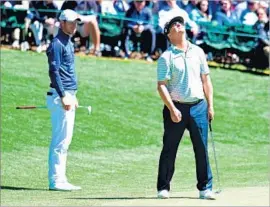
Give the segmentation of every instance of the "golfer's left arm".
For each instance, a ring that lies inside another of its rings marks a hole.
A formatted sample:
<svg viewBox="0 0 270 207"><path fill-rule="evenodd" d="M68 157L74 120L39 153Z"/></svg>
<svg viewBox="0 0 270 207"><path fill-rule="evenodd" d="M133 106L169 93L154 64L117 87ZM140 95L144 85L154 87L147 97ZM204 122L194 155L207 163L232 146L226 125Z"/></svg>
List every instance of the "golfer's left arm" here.
<svg viewBox="0 0 270 207"><path fill-rule="evenodd" d="M210 121L214 119L214 114L213 95L213 87L210 76L210 72L207 61L205 55L204 51L201 48L198 52L198 53L200 60L200 71L203 88L204 94L208 104L208 118Z"/></svg>
<svg viewBox="0 0 270 207"><path fill-rule="evenodd" d="M213 87L210 76L209 74L202 74L201 76L202 80L203 88L206 100L207 100L208 106L208 114L209 120L213 120L214 118L214 113L213 96Z"/></svg>

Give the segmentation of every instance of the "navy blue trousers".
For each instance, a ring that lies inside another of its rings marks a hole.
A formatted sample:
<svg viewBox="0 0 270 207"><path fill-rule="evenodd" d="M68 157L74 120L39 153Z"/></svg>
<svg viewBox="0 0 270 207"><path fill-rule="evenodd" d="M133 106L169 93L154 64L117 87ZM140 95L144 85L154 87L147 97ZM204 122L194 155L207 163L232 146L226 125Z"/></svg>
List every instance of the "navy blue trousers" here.
<svg viewBox="0 0 270 207"><path fill-rule="evenodd" d="M201 191L208 189L212 189L212 174L209 162L208 155L208 149L207 145L208 137L208 109L207 102L203 100L196 104L189 104L175 103L175 105L182 114L182 120L178 123L174 123L171 119L169 109L165 106L163 110L164 129L163 144L163 148L160 156L159 165L157 188L158 191L163 190L170 190L170 182L173 176L175 168L175 161L178 147L182 137L185 129L189 130L190 135L195 155L196 165L197 185L197 189Z"/></svg>

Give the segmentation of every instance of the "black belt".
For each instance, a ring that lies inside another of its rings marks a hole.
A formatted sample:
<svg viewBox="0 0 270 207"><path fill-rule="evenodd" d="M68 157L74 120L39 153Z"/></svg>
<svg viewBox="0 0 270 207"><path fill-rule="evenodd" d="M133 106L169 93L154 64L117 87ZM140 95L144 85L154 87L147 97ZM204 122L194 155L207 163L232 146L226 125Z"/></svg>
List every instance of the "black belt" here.
<svg viewBox="0 0 270 207"><path fill-rule="evenodd" d="M48 97L49 96L52 96L54 94L51 92L47 92Z"/></svg>
<svg viewBox="0 0 270 207"><path fill-rule="evenodd" d="M200 103L202 100L205 100L203 99L199 99L199 100L192 102L184 102L173 100L174 103L183 104L192 105Z"/></svg>

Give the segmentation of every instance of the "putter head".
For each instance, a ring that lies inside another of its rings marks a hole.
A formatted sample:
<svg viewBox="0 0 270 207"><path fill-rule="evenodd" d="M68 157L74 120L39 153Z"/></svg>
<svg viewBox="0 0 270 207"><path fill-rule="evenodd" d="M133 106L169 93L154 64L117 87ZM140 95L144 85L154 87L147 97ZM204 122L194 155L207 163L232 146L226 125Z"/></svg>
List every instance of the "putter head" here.
<svg viewBox="0 0 270 207"><path fill-rule="evenodd" d="M88 113L88 115L90 115L92 111L92 107L90 106L87 107Z"/></svg>

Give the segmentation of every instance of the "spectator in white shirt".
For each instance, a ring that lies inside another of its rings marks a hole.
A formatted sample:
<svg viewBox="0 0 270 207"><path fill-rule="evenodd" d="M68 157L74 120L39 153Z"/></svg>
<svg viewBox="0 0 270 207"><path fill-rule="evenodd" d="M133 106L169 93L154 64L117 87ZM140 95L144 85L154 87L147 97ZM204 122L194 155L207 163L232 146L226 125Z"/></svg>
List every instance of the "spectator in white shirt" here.
<svg viewBox="0 0 270 207"><path fill-rule="evenodd" d="M158 38L157 36L158 42L157 47L160 47L162 51L164 51L168 48L169 44L168 39L164 36L163 32L165 24L173 18L179 16L183 17L184 21L189 29L187 31L188 36L192 39L193 43L194 42L197 36L199 31L199 27L198 26L195 22L190 19L188 14L185 10L180 8L177 4L176 0L166 0L167 5L163 6L161 10L158 13L158 24L159 28L157 32L159 36Z"/></svg>
<svg viewBox="0 0 270 207"><path fill-rule="evenodd" d="M246 25L251 25L251 26L255 24L257 22L258 18L256 14L256 10L257 10L259 5L258 2L259 1L249 0L247 2L247 9L246 9L241 13L240 18L241 23L245 24Z"/></svg>

